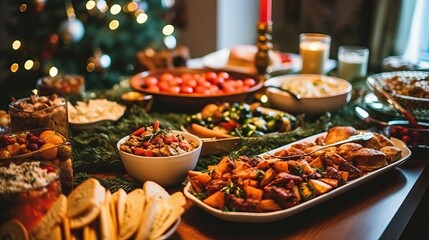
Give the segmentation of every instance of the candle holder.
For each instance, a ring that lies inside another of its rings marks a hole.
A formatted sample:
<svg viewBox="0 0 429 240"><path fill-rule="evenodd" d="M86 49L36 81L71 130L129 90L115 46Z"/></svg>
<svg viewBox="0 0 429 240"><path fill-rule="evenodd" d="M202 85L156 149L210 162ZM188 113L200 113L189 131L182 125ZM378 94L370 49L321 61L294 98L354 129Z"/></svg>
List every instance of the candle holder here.
<svg viewBox="0 0 429 240"><path fill-rule="evenodd" d="M255 66L257 70L259 76L263 77L265 78L267 73L267 69L271 64L271 60L269 56L269 52L273 47L271 42L272 38L272 23L273 22L270 21L266 22L259 22L257 26L258 32L257 42L256 44L257 48L257 52L255 56Z"/></svg>

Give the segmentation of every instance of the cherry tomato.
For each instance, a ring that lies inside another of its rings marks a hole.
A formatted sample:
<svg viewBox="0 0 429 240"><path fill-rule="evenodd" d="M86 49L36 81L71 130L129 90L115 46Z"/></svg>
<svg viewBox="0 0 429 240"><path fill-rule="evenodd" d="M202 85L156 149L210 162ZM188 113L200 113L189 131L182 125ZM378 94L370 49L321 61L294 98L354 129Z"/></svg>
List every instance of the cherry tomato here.
<svg viewBox="0 0 429 240"><path fill-rule="evenodd" d="M141 156L145 154L145 150L146 149L142 148L138 147L140 148L135 148L133 152L135 155L140 155Z"/></svg>
<svg viewBox="0 0 429 240"><path fill-rule="evenodd" d="M150 86L145 90L149 91L154 92L160 92L160 90L159 86L155 85L151 86Z"/></svg>
<svg viewBox="0 0 429 240"><path fill-rule="evenodd" d="M180 93L191 94L195 91L194 90L192 87L183 85L180 87Z"/></svg>
<svg viewBox="0 0 429 240"><path fill-rule="evenodd" d="M152 86L154 86L158 84L158 80L157 78L152 76L147 76L149 77L146 77L144 81L144 85L147 87Z"/></svg>
<svg viewBox="0 0 429 240"><path fill-rule="evenodd" d="M146 128L142 127L138 129L133 132L132 135L137 136L141 135L145 130L145 129Z"/></svg>
<svg viewBox="0 0 429 240"><path fill-rule="evenodd" d="M202 86L198 86L196 87L194 92L199 94L203 94L207 95L210 94L210 90L206 87Z"/></svg>
<svg viewBox="0 0 429 240"><path fill-rule="evenodd" d="M170 73L164 73L162 74L161 74L160 78L159 76L160 81L169 81L173 79L175 77Z"/></svg>
<svg viewBox="0 0 429 240"><path fill-rule="evenodd" d="M153 129L156 131L159 129L160 123L158 120L156 120L153 125Z"/></svg>
<svg viewBox="0 0 429 240"><path fill-rule="evenodd" d="M244 84L245 86L252 87L256 85L256 81L252 78L248 78L244 79Z"/></svg>
<svg viewBox="0 0 429 240"><path fill-rule="evenodd" d="M180 87L178 86L170 86L169 91L167 92L176 94L180 93Z"/></svg>
<svg viewBox="0 0 429 240"><path fill-rule="evenodd" d="M198 84L196 80L195 79L191 79L192 78L185 80L184 78L183 83L183 85L188 86L192 88L195 88L197 85Z"/></svg>
<svg viewBox="0 0 429 240"><path fill-rule="evenodd" d="M217 74L219 78L220 77L225 79L229 79L230 76L229 75L227 72L222 72L224 71L220 72Z"/></svg>

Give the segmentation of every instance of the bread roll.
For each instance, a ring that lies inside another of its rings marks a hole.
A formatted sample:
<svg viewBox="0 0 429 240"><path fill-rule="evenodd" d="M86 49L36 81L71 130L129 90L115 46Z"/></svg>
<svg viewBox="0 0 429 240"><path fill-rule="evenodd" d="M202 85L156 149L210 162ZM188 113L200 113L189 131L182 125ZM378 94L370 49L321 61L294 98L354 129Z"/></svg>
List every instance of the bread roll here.
<svg viewBox="0 0 429 240"><path fill-rule="evenodd" d="M376 149L378 150L386 146L393 146L393 142L385 136L379 133L373 132L373 134L374 134L372 138L366 141L362 141L361 143L363 147Z"/></svg>
<svg viewBox="0 0 429 240"><path fill-rule="evenodd" d="M372 171L388 165L386 155L382 152L378 150L369 148L362 148L354 152L353 156L353 160L354 162L356 167L363 171Z"/></svg>
<svg viewBox="0 0 429 240"><path fill-rule="evenodd" d="M389 164L394 162L400 159L401 159L402 153L402 152L399 148L392 146L387 146L383 147L379 150L382 152L386 155L387 161Z"/></svg>
<svg viewBox="0 0 429 240"><path fill-rule="evenodd" d="M330 144L344 140L354 135L358 134L358 131L354 128L350 126L337 126L329 129L325 138L325 145Z"/></svg>
<svg viewBox="0 0 429 240"><path fill-rule="evenodd" d="M353 156L354 152L362 148L362 144L361 146L360 144L351 142L352 143L346 143L341 145L337 148L335 152L345 159L349 162L352 162L353 160Z"/></svg>

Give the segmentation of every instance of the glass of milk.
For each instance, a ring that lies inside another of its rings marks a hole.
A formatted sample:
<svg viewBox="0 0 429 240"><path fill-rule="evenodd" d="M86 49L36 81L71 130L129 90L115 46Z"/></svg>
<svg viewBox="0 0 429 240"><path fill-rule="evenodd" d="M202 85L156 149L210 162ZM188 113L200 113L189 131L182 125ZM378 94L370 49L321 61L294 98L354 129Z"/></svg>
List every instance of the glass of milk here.
<svg viewBox="0 0 429 240"><path fill-rule="evenodd" d="M338 50L338 59L339 63L338 68L338 77L351 81L356 78L365 77L367 73L367 69L369 53L368 49L362 46L352 46L340 46Z"/></svg>
<svg viewBox="0 0 429 240"><path fill-rule="evenodd" d="M301 73L306 74L325 74L324 67L327 62L329 58L330 45L331 41L331 37L327 35L323 34L315 33L301 33L300 36L300 46L299 44L300 55L302 59L302 66Z"/></svg>

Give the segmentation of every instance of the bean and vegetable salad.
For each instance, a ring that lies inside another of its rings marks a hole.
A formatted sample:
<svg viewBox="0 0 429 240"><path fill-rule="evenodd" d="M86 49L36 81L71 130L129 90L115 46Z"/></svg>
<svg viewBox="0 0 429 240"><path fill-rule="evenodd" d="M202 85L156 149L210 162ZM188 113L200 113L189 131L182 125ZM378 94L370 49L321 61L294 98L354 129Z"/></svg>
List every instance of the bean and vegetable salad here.
<svg viewBox="0 0 429 240"><path fill-rule="evenodd" d="M159 157L174 156L182 154L193 151L194 149L198 148L198 143L187 140L183 134L179 132L175 132L171 129L166 129L160 128L160 124L158 120L154 122L153 126L142 127L136 130L131 134L130 133L129 139L120 145L120 150L132 154L141 156L152 157Z"/></svg>

